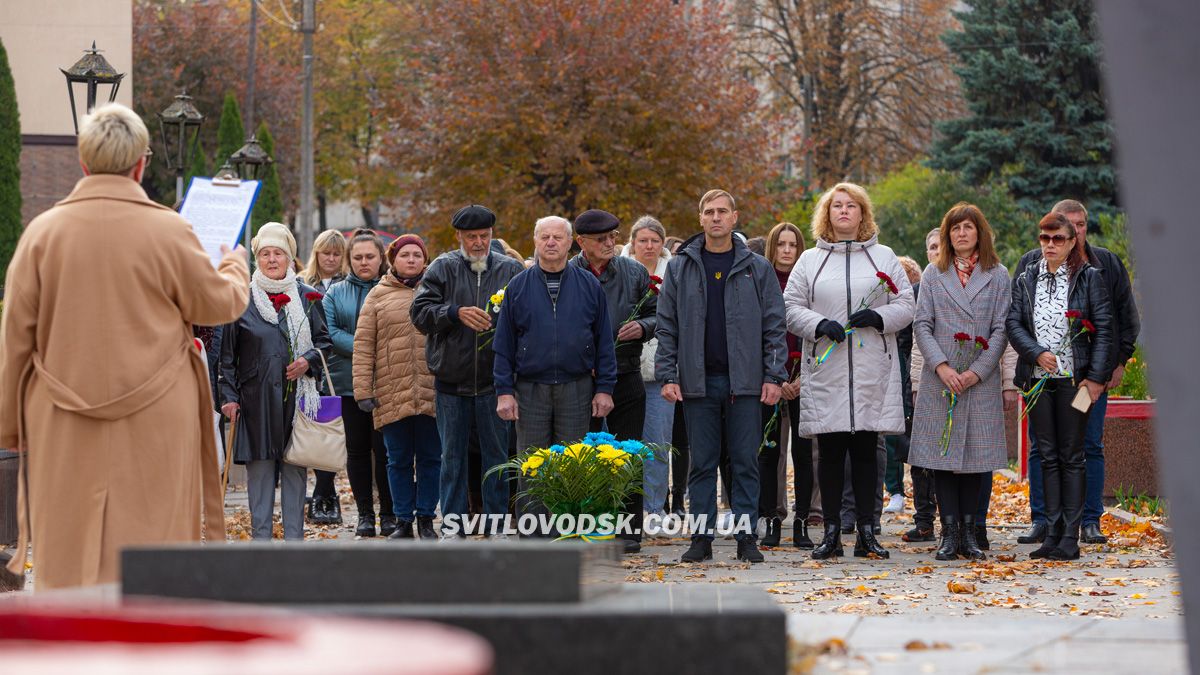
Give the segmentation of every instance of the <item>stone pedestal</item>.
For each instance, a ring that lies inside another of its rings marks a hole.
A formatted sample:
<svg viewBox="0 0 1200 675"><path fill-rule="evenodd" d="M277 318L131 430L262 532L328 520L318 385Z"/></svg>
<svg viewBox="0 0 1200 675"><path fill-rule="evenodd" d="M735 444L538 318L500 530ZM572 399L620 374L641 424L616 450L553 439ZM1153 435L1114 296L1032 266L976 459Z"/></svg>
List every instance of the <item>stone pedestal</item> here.
<svg viewBox="0 0 1200 675"><path fill-rule="evenodd" d="M1110 399L1108 403L1104 434L1105 474L1104 496L1113 498L1118 488L1127 493L1160 496L1156 437L1154 431L1155 401Z"/></svg>

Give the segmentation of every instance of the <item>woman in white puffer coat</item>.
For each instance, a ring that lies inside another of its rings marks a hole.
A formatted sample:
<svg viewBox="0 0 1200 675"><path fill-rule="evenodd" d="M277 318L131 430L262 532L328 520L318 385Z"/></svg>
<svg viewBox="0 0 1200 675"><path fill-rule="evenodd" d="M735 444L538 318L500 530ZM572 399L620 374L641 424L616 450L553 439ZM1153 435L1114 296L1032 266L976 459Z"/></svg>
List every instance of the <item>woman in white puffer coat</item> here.
<svg viewBox="0 0 1200 675"><path fill-rule="evenodd" d="M876 449L879 434L902 434L905 428L896 333L912 323L916 307L911 287L895 253L877 241L878 230L869 197L861 186L842 182L823 194L814 210L812 225L815 246L804 252L792 271L784 293L788 330L802 339L798 434L817 439L819 457L818 480L826 515L840 511L845 459L849 453L856 505L874 505L877 474ZM888 552L876 540L872 529L873 512L866 508L857 515L855 556L888 558ZM836 518L826 520L824 537L811 556L817 560L843 554Z"/></svg>

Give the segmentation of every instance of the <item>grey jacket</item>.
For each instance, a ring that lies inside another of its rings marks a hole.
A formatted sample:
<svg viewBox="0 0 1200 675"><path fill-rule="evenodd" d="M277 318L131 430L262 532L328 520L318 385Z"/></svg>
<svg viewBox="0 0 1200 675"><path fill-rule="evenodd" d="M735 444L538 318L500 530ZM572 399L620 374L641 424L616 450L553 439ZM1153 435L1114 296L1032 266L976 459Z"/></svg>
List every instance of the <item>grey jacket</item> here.
<svg viewBox="0 0 1200 675"><path fill-rule="evenodd" d="M739 238L733 237L735 255L724 290L730 385L732 396L760 396L764 382L779 384L787 378L787 356L783 299L775 272L767 259L751 252ZM658 302L657 349L655 364L655 379L664 383L678 383L685 399L705 396L705 360L706 278L701 253L705 241L703 234L697 234L685 242L668 264Z"/></svg>
<svg viewBox="0 0 1200 675"><path fill-rule="evenodd" d="M619 330L648 291L650 279L647 269L634 259L615 256L597 278L607 299L608 310L614 341ZM622 341L615 347L617 374L639 371L643 343L653 339L657 324L656 311L658 297L652 294L641 306L635 320L643 328L643 337L639 340ZM588 272L593 273L583 254L578 254L569 262Z"/></svg>

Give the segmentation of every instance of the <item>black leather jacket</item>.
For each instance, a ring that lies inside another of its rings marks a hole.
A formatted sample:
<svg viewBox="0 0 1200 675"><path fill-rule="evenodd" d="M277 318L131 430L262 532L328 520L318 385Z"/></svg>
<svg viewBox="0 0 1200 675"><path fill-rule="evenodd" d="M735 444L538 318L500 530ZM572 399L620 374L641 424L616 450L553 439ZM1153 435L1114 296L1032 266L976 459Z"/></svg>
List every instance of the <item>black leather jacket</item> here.
<svg viewBox="0 0 1200 675"><path fill-rule="evenodd" d="M631 258L615 256L597 278L605 295L614 338L647 291L650 280L649 273L643 265ZM638 311L635 321L643 327L643 337L639 340L622 341L616 348L616 362L618 375L640 370L640 359L644 343L653 338L657 327L657 295L652 294ZM571 259L570 263L592 274L592 270L581 253Z"/></svg>
<svg viewBox="0 0 1200 675"><path fill-rule="evenodd" d="M1113 309L1113 336L1115 356L1113 367L1125 364L1133 355L1140 330L1140 320L1129 275L1120 257L1108 250L1101 247L1095 247L1085 243L1085 253L1089 263L1102 274ZM1023 255L1018 264L1015 275L1021 275L1029 265L1038 263L1042 259L1041 249L1035 249Z"/></svg>
<svg viewBox="0 0 1200 675"><path fill-rule="evenodd" d="M1095 326L1096 333L1084 333L1072 342L1072 352L1074 364L1073 380L1076 385L1086 379L1100 383L1107 383L1111 377L1114 366L1112 307L1101 271L1086 263L1069 276L1068 309L1078 311ZM1014 278L1012 286L1012 300L1006 322L1006 328L1009 340L1019 357L1013 383L1022 390L1028 389L1032 383L1032 374L1038 356L1045 351L1054 352L1059 345L1042 345L1037 342L1033 314L1040 265L1032 264Z"/></svg>
<svg viewBox="0 0 1200 675"><path fill-rule="evenodd" d="M476 396L493 392L493 375L494 353L491 345L479 349L489 338L479 334L462 324L458 318L458 310L466 305L484 309L491 295L506 286L512 278L524 270L524 266L510 257L489 252L486 271L479 273L473 272L461 249L440 255L432 262L424 275L411 306L411 318L417 329L426 335L426 358L438 391L459 396ZM497 317L493 314L493 327Z"/></svg>

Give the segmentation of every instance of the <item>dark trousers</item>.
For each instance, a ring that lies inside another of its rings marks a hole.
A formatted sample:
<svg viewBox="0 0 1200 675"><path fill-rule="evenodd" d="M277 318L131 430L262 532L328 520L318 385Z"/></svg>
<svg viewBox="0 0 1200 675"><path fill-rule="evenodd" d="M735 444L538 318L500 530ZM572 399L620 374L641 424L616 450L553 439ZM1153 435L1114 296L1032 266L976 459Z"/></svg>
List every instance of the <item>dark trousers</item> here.
<svg viewBox="0 0 1200 675"><path fill-rule="evenodd" d="M1105 464L1103 438L1108 396L1106 391L1093 404L1089 412L1084 440L1086 491L1083 516L1083 524L1098 524L1104 511L1103 496L1105 476ZM1030 497L1031 519L1034 523L1046 521L1042 484L1041 462L1036 440L1031 433L1029 441L1028 464L1028 476L1030 488Z"/></svg>
<svg viewBox="0 0 1200 675"><path fill-rule="evenodd" d="M905 435L885 436L886 457L887 459L884 474L884 484L889 495L904 494L903 481L903 467L909 451L909 437Z"/></svg>
<svg viewBox="0 0 1200 675"><path fill-rule="evenodd" d="M646 402L646 394L640 371L618 374L613 393L614 408L606 418L591 418L590 431L600 431L605 429L620 441L641 439L645 422ZM640 541L643 522L643 496L641 492L636 492L627 497L624 507L624 512L632 516L633 533L619 535L619 538Z"/></svg>
<svg viewBox="0 0 1200 675"><path fill-rule="evenodd" d="M915 506L914 525L922 529L932 529L934 521L937 515L938 506L936 498L934 471L923 467L911 466L914 506Z"/></svg>
<svg viewBox="0 0 1200 675"><path fill-rule="evenodd" d="M751 532L735 534L738 539L754 539L753 526L756 522L759 487L757 451L762 437L761 403L758 396L731 396L728 375L710 375L705 378L706 396L684 400L684 409L691 446L691 468L689 476L690 514L705 515L705 532L693 533L693 538L713 538L717 511L716 484L723 432L727 433L732 472L731 503L735 520L745 516L750 520ZM775 480L773 471L769 480Z"/></svg>
<svg viewBox="0 0 1200 675"><path fill-rule="evenodd" d="M813 486L812 455L812 439L801 438L797 433L798 400L780 402L787 406L790 437L790 450L794 467L795 518L806 518L811 503ZM774 517L778 516L779 483L776 479L777 474L784 428L782 410L779 424L768 437L775 446L763 448L759 456L760 493L759 500L759 514L764 517ZM762 408L762 417L765 425L775 410L775 406L764 406Z"/></svg>
<svg viewBox="0 0 1200 675"><path fill-rule="evenodd" d="M388 454L387 474L393 501L393 512L400 520L412 522L414 516L434 518L439 498L439 486L442 458L442 450L435 418L428 415L414 415L386 424L382 430Z"/></svg>
<svg viewBox="0 0 1200 675"><path fill-rule="evenodd" d="M676 451L671 460L671 510L685 510L685 495L687 487L689 468L689 441L687 433L687 426L682 401L676 402L672 433L672 445Z"/></svg>
<svg viewBox="0 0 1200 675"><path fill-rule="evenodd" d="M828 520L841 510L846 461L849 456L852 490L856 504L872 505L876 497L878 432L835 432L818 435L817 440L819 458L818 477L822 498L822 506ZM856 523L860 527L873 525L873 513L869 506L856 512Z"/></svg>
<svg viewBox="0 0 1200 675"><path fill-rule="evenodd" d="M873 499L868 502L869 506L862 510L870 512L870 522L875 525L881 521L883 505L884 474L887 461L887 452L883 437L876 434L876 455L875 468L876 476L873 491ZM858 511L853 479L844 480L842 491L841 522L845 526L859 522L863 519L857 517ZM851 458L847 456L845 462L845 471L847 475L853 476L853 468L851 464ZM862 518L867 518L868 514L864 513Z"/></svg>
<svg viewBox="0 0 1200 675"><path fill-rule="evenodd" d="M1031 431L1036 439L1040 455L1046 520L1050 536L1077 540L1082 519L1086 485L1084 438L1088 415L1075 410L1071 405L1077 390L1069 378L1054 378L1047 382L1038 402L1029 413Z"/></svg>
<svg viewBox="0 0 1200 675"><path fill-rule="evenodd" d="M315 482L312 494L313 499L324 498L336 498L334 480L337 473L319 470L314 470Z"/></svg>
<svg viewBox="0 0 1200 675"><path fill-rule="evenodd" d="M375 514L373 486L379 491L380 515L392 515L392 498L387 476L387 450L381 433L373 428L373 415L360 410L352 396L342 396L342 417L345 429L347 452L347 473L359 514L373 518Z"/></svg>
<svg viewBox="0 0 1200 675"><path fill-rule="evenodd" d="M975 516L980 498L980 491L985 482L985 476L990 478L990 472L974 473L955 473L950 471L934 470L937 499L943 521L950 517L961 523L966 515Z"/></svg>
<svg viewBox="0 0 1200 675"><path fill-rule="evenodd" d="M585 436L589 428L594 385L590 374L571 381L558 384L544 384L517 380L516 397L518 405L518 418L516 422L517 449L522 452L530 447L547 448L556 443L565 444L575 443ZM524 497L518 497L516 508L517 513L547 514L548 510L541 502ZM518 493L527 490L525 477L518 475Z"/></svg>

